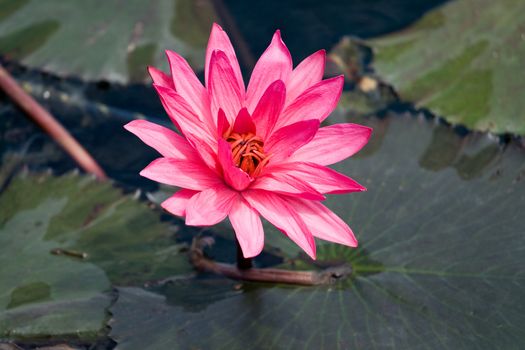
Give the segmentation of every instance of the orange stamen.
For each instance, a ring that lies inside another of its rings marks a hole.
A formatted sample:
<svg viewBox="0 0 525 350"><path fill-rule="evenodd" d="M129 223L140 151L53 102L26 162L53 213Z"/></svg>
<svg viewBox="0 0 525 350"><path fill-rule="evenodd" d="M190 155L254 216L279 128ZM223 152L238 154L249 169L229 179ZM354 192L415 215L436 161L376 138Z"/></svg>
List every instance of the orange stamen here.
<svg viewBox="0 0 525 350"><path fill-rule="evenodd" d="M271 155L265 158L259 163L254 171L253 175L251 176L258 176L262 171L262 170L264 167L269 161L271 157Z"/></svg>
<svg viewBox="0 0 525 350"><path fill-rule="evenodd" d="M232 133L229 135L225 135L226 142L229 142L232 150L232 156L234 164L252 176L260 172L263 166L268 162L268 158L264 152L263 141L260 137L251 133L244 134Z"/></svg>

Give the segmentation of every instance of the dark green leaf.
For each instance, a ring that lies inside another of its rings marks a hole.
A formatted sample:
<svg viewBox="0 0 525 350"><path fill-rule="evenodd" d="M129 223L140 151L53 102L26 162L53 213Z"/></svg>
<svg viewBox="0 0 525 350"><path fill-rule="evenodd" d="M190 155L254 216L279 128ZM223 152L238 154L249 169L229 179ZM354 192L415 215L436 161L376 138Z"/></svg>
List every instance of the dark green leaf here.
<svg viewBox="0 0 525 350"><path fill-rule="evenodd" d="M71 174L58 177L25 174L15 178L0 197L0 282L0 338L7 337L15 339L54 336L90 339L97 337L103 326L107 316L105 311L112 299L106 293L113 284L141 283L188 272L189 266L184 255L179 254L180 246L174 242L174 231L165 223L159 222L159 214L130 195L124 195L110 183L101 183L92 178Z"/></svg>
<svg viewBox="0 0 525 350"><path fill-rule="evenodd" d="M525 134L525 101L520 94L525 88L522 71L525 71L525 17L521 15L525 10L525 3L519 0L499 1L458 0L450 2L430 12L417 23L408 29L371 41L376 51L374 66L382 77L399 91L403 99L415 102L419 106L424 106L453 123L458 123L477 130L505 133Z"/></svg>
<svg viewBox="0 0 525 350"><path fill-rule="evenodd" d="M208 2L196 2L189 0L166 0L150 1L132 0L123 2L114 0L99 2L49 0L45 1L34 1L5 0L0 3L0 53L12 59L21 60L24 64L62 75L74 75L90 80L107 80L124 82L142 80L146 77L146 65L153 65L167 68L166 61L163 51L167 49L175 50L186 58L195 69L203 69L204 50L212 23L215 17L213 7Z"/></svg>

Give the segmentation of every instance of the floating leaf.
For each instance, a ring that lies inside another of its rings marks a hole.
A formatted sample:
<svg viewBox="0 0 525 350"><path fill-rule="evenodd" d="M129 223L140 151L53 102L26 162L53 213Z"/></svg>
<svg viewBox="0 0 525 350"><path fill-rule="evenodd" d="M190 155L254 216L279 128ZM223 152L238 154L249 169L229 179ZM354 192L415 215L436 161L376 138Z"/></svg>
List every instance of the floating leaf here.
<svg viewBox="0 0 525 350"><path fill-rule="evenodd" d="M100 293L108 289L110 285L105 273L94 265L73 259L61 258L51 255L50 251L57 245L44 239L52 219L62 211L67 204L67 199L59 196L51 197L39 197L35 192L39 189L28 187L25 192L29 198L22 198L9 189L0 198L1 216L0 241L0 312L0 337L10 337L15 338L45 335L77 335L81 337L94 338L102 327L105 316L105 308L110 304L110 298ZM31 200L31 205L20 206L20 200L27 202Z"/></svg>
<svg viewBox="0 0 525 350"><path fill-rule="evenodd" d="M333 286L317 287L291 287L246 283L225 289L223 279L209 280L211 297L207 303L196 303L192 296L203 287L198 279L192 287L147 291L137 288L119 289L119 298L112 308L111 337L119 343L116 349L157 348L289 348L293 349L408 348L519 348L525 341L525 309L522 302L525 279L523 275L525 240L525 223L521 217L525 202L525 150L513 143L503 148L485 135L472 134L463 138L448 128L434 126L424 119L407 116L367 120L376 129L388 126L374 152L343 162L336 168L368 186L369 192L329 198L327 205L335 210L356 232L361 245L356 249L319 242L317 263L299 255L292 245L281 245L267 228L266 246L276 246L299 267L314 268L348 262L354 266L354 276Z"/></svg>
<svg viewBox="0 0 525 350"><path fill-rule="evenodd" d="M521 15L525 10L525 3L519 0L499 1L458 0L447 3L441 7L431 11L409 29L371 41L376 52L374 65L380 75L397 89L403 99L415 102L417 106L424 106L453 123L458 123L474 129L499 133L507 132L525 135L525 100L520 96L525 87L523 73L525 69L525 17Z"/></svg>
<svg viewBox="0 0 525 350"><path fill-rule="evenodd" d="M204 60L204 50L212 23L215 17L211 4L204 2L196 2L189 0L168 0L148 1L132 0L124 2L113 0L98 3L79 1L65 1L55 0L41 1L35 0L29 1L8 0L0 2L0 53L12 59L20 60L27 65L62 75L74 75L90 80L107 80L125 82L131 79L135 81L144 79L147 65L166 66L163 49L172 49L183 55L196 69L202 69ZM187 24L191 24L191 30L187 29Z"/></svg>
<svg viewBox="0 0 525 350"><path fill-rule="evenodd" d="M71 174L58 177L28 174L15 177L0 197L0 284L0 338L6 337L14 339L56 336L61 337L78 337L82 339L95 339L102 329L107 316L105 311L111 302L111 295L105 294L111 287L111 283L121 284L140 283L190 271L184 255L179 254L180 246L174 242L173 233L166 223L160 222L158 213L129 195L124 195L109 183L101 183L92 178Z"/></svg>

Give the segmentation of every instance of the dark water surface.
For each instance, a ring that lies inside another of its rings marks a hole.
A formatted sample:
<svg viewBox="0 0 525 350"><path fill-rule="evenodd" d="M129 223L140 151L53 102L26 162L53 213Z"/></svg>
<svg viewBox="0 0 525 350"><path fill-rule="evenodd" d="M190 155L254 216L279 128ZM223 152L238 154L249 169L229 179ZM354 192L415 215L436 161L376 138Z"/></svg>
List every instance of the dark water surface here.
<svg viewBox="0 0 525 350"><path fill-rule="evenodd" d="M326 1L308 0L301 0L281 1L277 0L259 1L225 0L224 2L234 18L240 31L256 57L263 52L276 29L280 29L284 40L291 52L295 62L320 49L329 49L339 41L342 36L351 35L365 39L390 33L405 28L418 19L426 12L437 6L446 2L445 0L427 0L423 1L411 0L330 0Z"/></svg>

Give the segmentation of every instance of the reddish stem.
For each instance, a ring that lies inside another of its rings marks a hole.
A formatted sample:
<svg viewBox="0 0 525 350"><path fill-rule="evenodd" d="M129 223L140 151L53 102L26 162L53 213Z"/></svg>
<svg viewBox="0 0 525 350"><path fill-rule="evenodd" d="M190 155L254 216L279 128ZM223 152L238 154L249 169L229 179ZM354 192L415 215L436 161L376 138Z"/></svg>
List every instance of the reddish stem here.
<svg viewBox="0 0 525 350"><path fill-rule="evenodd" d="M209 239L194 239L190 253L190 258L191 262L197 270L216 274L235 279L258 282L284 283L310 286L317 285L330 284L351 274L352 270L349 265L344 265L319 271L298 271L282 269L266 268L253 268L242 269L235 265L216 262L205 257L202 250L203 246L211 244Z"/></svg>
<svg viewBox="0 0 525 350"><path fill-rule="evenodd" d="M241 270L245 270L249 269L253 267L252 260L252 258L246 258L243 256L243 252L237 240L236 242L237 250L237 268Z"/></svg>
<svg viewBox="0 0 525 350"><path fill-rule="evenodd" d="M0 64L0 88L27 114L29 118L39 126L55 140L77 163L81 167L87 172L95 174L100 180L106 180L107 176L103 170L91 156L71 135L61 124L32 97L24 91L5 69Z"/></svg>

